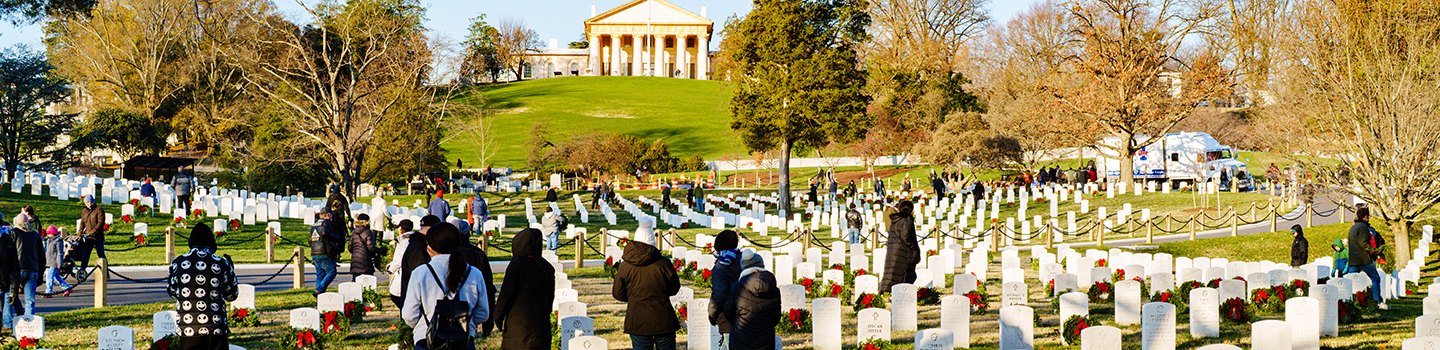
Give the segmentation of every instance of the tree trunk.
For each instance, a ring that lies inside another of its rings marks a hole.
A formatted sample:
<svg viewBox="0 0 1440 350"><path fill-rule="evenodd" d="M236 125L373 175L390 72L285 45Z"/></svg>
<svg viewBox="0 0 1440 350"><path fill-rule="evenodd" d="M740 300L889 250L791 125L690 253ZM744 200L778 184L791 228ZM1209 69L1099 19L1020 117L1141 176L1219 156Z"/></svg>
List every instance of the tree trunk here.
<svg viewBox="0 0 1440 350"><path fill-rule="evenodd" d="M780 174L779 193L779 214L784 218L789 218L788 214L790 207L790 186L789 182L790 172L791 142L786 141L781 144Z"/></svg>
<svg viewBox="0 0 1440 350"><path fill-rule="evenodd" d="M1118 180L1123 183L1133 183L1134 175L1133 166L1134 168L1134 151L1129 149L1129 147L1125 147L1125 151L1120 157L1119 171L1120 175Z"/></svg>
<svg viewBox="0 0 1440 350"><path fill-rule="evenodd" d="M1402 269L1406 267L1410 258L1411 253L1411 249L1409 245L1409 233L1412 222L1407 220L1389 221L1393 234L1394 255L1393 260L1395 264L1393 269Z"/></svg>

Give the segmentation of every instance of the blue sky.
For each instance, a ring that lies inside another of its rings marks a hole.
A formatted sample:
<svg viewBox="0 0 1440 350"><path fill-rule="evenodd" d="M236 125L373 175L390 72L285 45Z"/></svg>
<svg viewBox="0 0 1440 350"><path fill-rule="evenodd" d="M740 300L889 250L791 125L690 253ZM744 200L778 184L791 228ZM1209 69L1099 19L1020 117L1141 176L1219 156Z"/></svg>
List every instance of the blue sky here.
<svg viewBox="0 0 1440 350"><path fill-rule="evenodd" d="M484 12L492 24L504 18L520 19L537 31L545 45L553 38L558 39L562 48L567 42L579 40L583 32L583 21L591 16L591 4L596 4L599 13L621 5L630 0L421 0L429 9L427 26L432 32L447 36L459 41L464 35L470 19ZM726 18L735 15L742 15L750 10L751 2L746 0L667 0L674 4L698 14L702 5L706 7L707 17L716 23L716 32L720 30ZM34 49L42 47L41 38L43 34L40 25L16 27L6 23L0 23L0 48L7 48L18 43L29 45ZM1000 25L1039 0L992 0L990 5L992 17ZM291 14L293 18L302 18L301 6L294 0L274 0L280 9ZM316 4L317 0L300 0L306 4ZM718 46L718 41L712 41L712 49Z"/></svg>

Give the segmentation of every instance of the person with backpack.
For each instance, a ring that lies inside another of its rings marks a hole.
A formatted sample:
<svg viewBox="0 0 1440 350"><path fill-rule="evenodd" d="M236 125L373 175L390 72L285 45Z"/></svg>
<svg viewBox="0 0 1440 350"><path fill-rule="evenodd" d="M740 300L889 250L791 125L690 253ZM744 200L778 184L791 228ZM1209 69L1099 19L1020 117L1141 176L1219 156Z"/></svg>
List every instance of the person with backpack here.
<svg viewBox="0 0 1440 350"><path fill-rule="evenodd" d="M413 339L417 350L474 350L475 330L490 318L490 305L487 298L485 279L479 270L467 264L462 254L455 254L466 241L456 227L449 223L438 223L430 228L425 237L425 245L431 261L413 270L406 288L411 297L406 299L401 314L406 323L413 328Z"/></svg>
<svg viewBox="0 0 1440 350"><path fill-rule="evenodd" d="M653 231L637 230L634 240L627 242L622 253L623 264L618 267L611 295L617 300L626 304L624 332L630 335L632 348L636 350L674 350L676 342L675 332L679 329L679 322L669 298L677 294L681 286L672 262L661 254L655 246L655 237ZM650 218L638 218L647 222Z"/></svg>
<svg viewBox="0 0 1440 350"><path fill-rule="evenodd" d="M1384 244L1383 238L1375 232L1368 222L1370 212L1368 207L1361 207L1356 210L1356 217L1348 233L1348 245L1349 255L1347 263L1351 270L1361 272L1367 275L1371 281L1371 290L1372 298L1378 303L1381 310L1389 310L1388 306L1380 295L1380 285L1381 279L1376 267L1375 261L1381 255L1381 248ZM1364 286L1355 286L1355 289L1360 289Z"/></svg>
<svg viewBox="0 0 1440 350"><path fill-rule="evenodd" d="M470 238L473 233L470 226L463 220L456 219L451 221L451 224L457 227L465 241L463 246L459 247L456 254L461 254L467 264L478 269L481 273L484 279L486 287L486 295L487 303L492 306L491 310L494 310L495 300L498 291L493 282L493 273L489 262L488 255L485 251L479 248ZM483 323L481 330L481 337L488 337L494 328L494 322L495 318L493 311L490 319Z"/></svg>
<svg viewBox="0 0 1440 350"><path fill-rule="evenodd" d="M477 194L472 199L469 208L469 220L472 226L477 231L483 231L485 223L489 217L488 203L481 195Z"/></svg>
<svg viewBox="0 0 1440 350"><path fill-rule="evenodd" d="M176 330L178 338L173 348L187 350L229 350L228 338L230 331L228 326L226 302L233 302L238 296L238 284L231 257L219 255L212 229L207 224L199 223L192 229L189 239L189 252L175 258L169 266L168 295L176 301Z"/></svg>
<svg viewBox="0 0 1440 350"><path fill-rule="evenodd" d="M505 273L505 280L496 301L494 316L496 329L504 333L501 345L501 349L521 349L544 350L551 349L551 329L550 316L554 299L554 278L549 277L555 274L554 268L541 256L541 231L531 228L526 228L515 235L512 244L512 256Z"/></svg>
<svg viewBox="0 0 1440 350"><path fill-rule="evenodd" d="M332 219L337 214L327 209L321 213L319 218L311 228L310 240L312 261L316 269L316 287L312 294L317 297L328 289L328 285L333 281L337 273L336 269L345 241Z"/></svg>

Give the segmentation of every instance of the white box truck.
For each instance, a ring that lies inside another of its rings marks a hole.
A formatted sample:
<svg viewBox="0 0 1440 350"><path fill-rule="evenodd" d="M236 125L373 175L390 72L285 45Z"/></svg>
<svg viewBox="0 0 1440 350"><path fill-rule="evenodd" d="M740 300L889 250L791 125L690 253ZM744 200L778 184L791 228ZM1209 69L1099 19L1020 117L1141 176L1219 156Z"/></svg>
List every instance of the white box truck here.
<svg viewBox="0 0 1440 350"><path fill-rule="evenodd" d="M1230 187L1229 181L1237 181L1238 188L1243 191L1253 190L1253 181L1245 163L1235 160L1235 151L1230 147L1219 144L1213 137L1203 132L1179 132L1164 135L1164 139L1155 142L1136 152L1133 164L1134 178L1138 180L1186 181L1190 182L1221 181L1221 189L1228 191ZM1116 151L1103 147L1097 147L1104 158L1104 174L1113 181L1120 177L1120 162ZM1100 142L1107 146L1118 146L1122 141L1120 137L1107 137ZM1149 141L1149 135L1140 135L1135 138L1141 142Z"/></svg>

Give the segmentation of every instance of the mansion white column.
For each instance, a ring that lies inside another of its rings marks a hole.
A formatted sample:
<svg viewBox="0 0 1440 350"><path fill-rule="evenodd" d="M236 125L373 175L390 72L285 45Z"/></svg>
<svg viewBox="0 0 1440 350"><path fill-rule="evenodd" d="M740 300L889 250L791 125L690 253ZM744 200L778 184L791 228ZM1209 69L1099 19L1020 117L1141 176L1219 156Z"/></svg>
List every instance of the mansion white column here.
<svg viewBox="0 0 1440 350"><path fill-rule="evenodd" d="M611 52L610 67L610 76L618 76L623 75L622 69L623 35L611 34L611 43L610 48Z"/></svg>
<svg viewBox="0 0 1440 350"><path fill-rule="evenodd" d="M588 38L590 43L589 48L589 73L585 75L598 76L603 75L602 71L601 54L601 44L599 35L592 34Z"/></svg>
<svg viewBox="0 0 1440 350"><path fill-rule="evenodd" d="M697 79L704 80L709 80L708 71L708 38L706 34L697 35L698 40L696 61Z"/></svg>
<svg viewBox="0 0 1440 350"><path fill-rule="evenodd" d="M661 34L662 35L656 35L653 41L654 43L654 56L652 68L652 76L659 77L664 77L669 76L669 70L665 66L665 58L664 56L666 51L665 46L666 40L665 35Z"/></svg>
<svg viewBox="0 0 1440 350"><path fill-rule="evenodd" d="M643 43L645 35L641 34L634 34L632 37L632 42L630 60L630 76L638 76L642 75L642 53Z"/></svg>
<svg viewBox="0 0 1440 350"><path fill-rule="evenodd" d="M679 78L685 79L689 77L688 72L689 74L688 64L689 60L688 45L688 35L677 35L676 50L676 56L677 68L680 72Z"/></svg>

